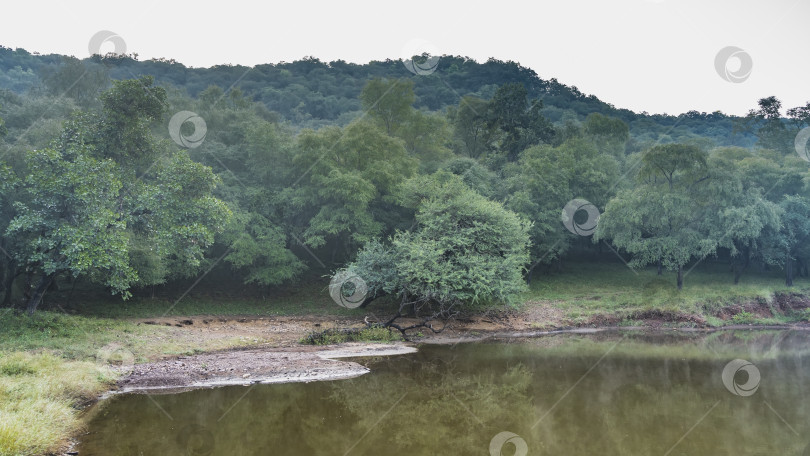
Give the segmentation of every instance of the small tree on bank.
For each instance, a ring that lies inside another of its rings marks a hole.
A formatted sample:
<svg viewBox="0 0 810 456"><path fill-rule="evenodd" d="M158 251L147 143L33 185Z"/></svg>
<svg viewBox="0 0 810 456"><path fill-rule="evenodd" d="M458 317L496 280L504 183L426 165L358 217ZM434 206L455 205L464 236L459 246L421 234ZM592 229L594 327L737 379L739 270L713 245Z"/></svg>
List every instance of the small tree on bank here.
<svg viewBox="0 0 810 456"><path fill-rule="evenodd" d="M401 205L415 210L415 226L413 230L395 233L385 245L377 240L367 243L347 270L366 281L370 301L382 295L396 295L400 300L399 310L384 325L398 330L404 334L409 330L425 327L437 332L442 330L433 327L433 321L449 319L465 306L480 302L511 302L526 286L521 276L528 261L529 224L497 202L491 201L472 190L456 175L440 172L430 176L422 176L405 181L399 195ZM410 310L420 319L409 327L396 322Z"/></svg>

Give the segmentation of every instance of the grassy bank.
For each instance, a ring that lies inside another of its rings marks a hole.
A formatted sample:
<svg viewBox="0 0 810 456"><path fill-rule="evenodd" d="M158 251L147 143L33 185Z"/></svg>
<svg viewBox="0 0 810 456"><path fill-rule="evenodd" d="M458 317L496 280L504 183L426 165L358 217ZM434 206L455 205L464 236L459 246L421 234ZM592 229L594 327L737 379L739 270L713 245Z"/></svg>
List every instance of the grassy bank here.
<svg viewBox="0 0 810 456"><path fill-rule="evenodd" d="M111 386L119 374L109 363L115 360L141 362L167 355L188 354L246 345L254 342L243 338L198 339L183 328L139 323L132 318L147 319L169 316L219 315L359 317L373 313L381 317L392 310L393 301L374 302L369 309L347 309L337 306L329 297L324 282L262 299L231 299L188 296L183 299L137 299L127 302L104 300L77 300L71 305L60 305L67 311L39 311L33 318L0 309L0 456L44 454L57 448L81 427L79 407ZM780 272L744 275L737 286L725 265L701 265L686 275L684 290L677 291L673 272L658 277L654 268L634 271L618 263L568 263L561 273L538 274L516 309L528 312L540 307L553 307L567 325L605 324L632 325L644 314L697 315L710 325L788 323L808 320L808 310L784 311L778 307L779 297L791 292L810 295L810 279L797 277L794 288L786 288ZM670 326L689 325L689 321L673 321ZM338 341L325 338L321 343ZM538 321L540 327L548 322Z"/></svg>
<svg viewBox="0 0 810 456"><path fill-rule="evenodd" d="M245 345L250 342L237 337L203 341L182 335L182 328L138 324L127 320L71 315L47 311L37 312L32 318L2 309L0 313L0 456L14 456L47 454L58 449L81 428L80 407L112 387L119 374L114 365L126 362L141 362L166 355L189 354Z"/></svg>
<svg viewBox="0 0 810 456"><path fill-rule="evenodd" d="M781 271L743 275L739 283L735 284L727 265L709 264L699 266L686 274L683 290L677 290L675 273L665 271L660 277L655 268L633 270L620 263L573 263L565 267L577 273L556 273L538 276L523 299L522 309L528 309L539 303L550 303L563 312L566 319L573 325L581 325L603 316L610 321L619 320L626 324L634 324L633 316L654 314L675 315L695 315L705 319L710 326L724 326L730 324L777 324L805 321L810 314L801 310L784 312L777 308L776 297L785 294L797 294L810 295L810 278L795 278L793 287L786 287Z"/></svg>
<svg viewBox="0 0 810 456"><path fill-rule="evenodd" d="M81 404L109 388L116 377L115 370L95 361L95 352L111 340L132 331L129 324L81 317L72 317L44 312L29 318L5 311L0 314L0 424L0 456L42 454L55 449L80 427L77 410Z"/></svg>
<svg viewBox="0 0 810 456"><path fill-rule="evenodd" d="M72 361L47 353L34 354L17 352L13 353L0 353L0 455L19 455L42 454L55 449L66 437L76 432L81 427L77 415L77 408L82 402L94 397L106 390L115 377L113 371L97 363L88 361Z"/></svg>

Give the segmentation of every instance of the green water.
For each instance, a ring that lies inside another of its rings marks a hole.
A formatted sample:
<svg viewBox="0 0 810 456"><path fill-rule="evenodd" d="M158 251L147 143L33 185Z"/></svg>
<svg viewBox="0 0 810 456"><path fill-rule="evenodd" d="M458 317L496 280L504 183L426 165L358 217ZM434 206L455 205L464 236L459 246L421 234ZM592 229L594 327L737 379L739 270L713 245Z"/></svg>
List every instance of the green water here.
<svg viewBox="0 0 810 456"><path fill-rule="evenodd" d="M373 371L355 379L328 382L207 389L167 395L120 394L102 402L89 413L88 431L78 449L80 455L483 455L810 455L810 334L805 331L746 331L705 334L647 334L614 332L591 335L562 335L450 346L421 346L418 354L359 360ZM734 394L724 385L723 368L735 358L749 361L753 365L730 373L729 388L744 395Z"/></svg>

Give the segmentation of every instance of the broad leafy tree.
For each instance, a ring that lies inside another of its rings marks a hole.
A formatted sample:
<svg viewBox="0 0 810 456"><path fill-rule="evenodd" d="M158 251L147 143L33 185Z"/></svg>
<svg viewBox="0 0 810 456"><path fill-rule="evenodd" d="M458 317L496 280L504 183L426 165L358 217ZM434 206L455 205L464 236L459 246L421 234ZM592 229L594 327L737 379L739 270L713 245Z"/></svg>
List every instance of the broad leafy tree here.
<svg viewBox="0 0 810 456"><path fill-rule="evenodd" d="M406 79L399 79L387 80L376 78L367 83L360 95L363 109L373 119L381 125L387 134L394 134L407 119L410 115L415 97L413 90L413 82Z"/></svg>
<svg viewBox="0 0 810 456"><path fill-rule="evenodd" d="M372 123L362 121L351 124L344 129L334 128L303 132L298 139L298 151L293 160L297 178L280 196L302 242L312 248L329 248L328 260L344 258L355 248L382 234L386 227L386 220L392 216L393 194L398 184L416 173L419 161L409 154L402 140L389 136Z"/></svg>
<svg viewBox="0 0 810 456"><path fill-rule="evenodd" d="M657 263L668 269L677 271L677 286L680 290L683 285L683 268L691 259L712 254L716 248L717 241L707 237L706 223L710 223L705 212L709 174L707 167L707 154L696 147L676 144L653 147L644 154L638 176L639 182L635 188L622 191L608 203L600 219L595 236L595 240L608 239L616 246L632 254L631 266L643 266Z"/></svg>
<svg viewBox="0 0 810 456"><path fill-rule="evenodd" d="M541 113L543 106L541 99L530 101L528 97L528 92L522 84L516 83L501 85L487 105L486 120L488 128L499 135L500 139L498 148L503 157L510 161L516 160L520 152L532 145L542 143L551 143L555 133L553 126Z"/></svg>
<svg viewBox="0 0 810 456"><path fill-rule="evenodd" d="M458 145L459 152L471 158L477 159L491 150L494 138L493 130L488 128L487 121L488 101L467 94L462 98L458 106L448 112L453 126L453 137Z"/></svg>
<svg viewBox="0 0 810 456"><path fill-rule="evenodd" d="M82 277L106 287L113 293L128 297L130 288L164 282L167 278L187 277L199 270L205 251L213 242L215 233L221 231L230 211L211 194L219 181L208 167L192 161L185 151L179 151L153 137L148 128L149 121L161 117L165 95L164 90L153 87L150 78L118 82L101 97L103 107L99 114L79 114L67 123L61 137L49 148L28 153L26 163L28 172L22 189L28 198L15 204L17 213L6 231L17 241L16 260L29 274L37 277L27 305L28 312L33 314L49 285L61 274L75 278Z"/></svg>
<svg viewBox="0 0 810 456"><path fill-rule="evenodd" d="M397 232L383 245L376 241L369 242L360 252L356 262L349 265L348 270L367 281L371 297L388 294L397 296L400 300L399 311L385 324L404 332L419 327L433 328L432 320L450 317L461 307L484 302L510 303L525 288L521 275L528 260L528 223L499 203L489 200L467 187L458 176L440 172L434 175L416 177L404 183L399 196L400 203L415 210L415 225L412 230ZM395 323L409 307L423 318L417 324L403 327Z"/></svg>
<svg viewBox="0 0 810 456"><path fill-rule="evenodd" d="M505 168L507 188L507 207L531 221L531 264L528 269L527 280L531 281L533 271L539 264L547 264L561 257L578 237L567 230L561 221L562 210L569 201L575 198L584 198L601 209L607 203L619 178L617 161L610 155L600 153L593 143L583 138L573 138L559 146L541 145L532 147L523 152L518 162Z"/></svg>

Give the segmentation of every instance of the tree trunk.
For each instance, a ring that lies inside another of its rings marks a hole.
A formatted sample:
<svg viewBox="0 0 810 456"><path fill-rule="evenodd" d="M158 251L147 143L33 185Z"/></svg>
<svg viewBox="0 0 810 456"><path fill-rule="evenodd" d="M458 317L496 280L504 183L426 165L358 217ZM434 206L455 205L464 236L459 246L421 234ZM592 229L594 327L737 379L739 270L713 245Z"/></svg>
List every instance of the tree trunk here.
<svg viewBox="0 0 810 456"><path fill-rule="evenodd" d="M15 269L15 265L13 260L9 260L6 270L6 274L3 285L4 287L4 296L0 307L8 307L10 304L12 296L12 292L14 280L18 274Z"/></svg>
<svg viewBox="0 0 810 456"><path fill-rule="evenodd" d="M734 284L738 284L739 280L741 276L747 269L751 263L751 257L749 248L745 248L743 253L744 255L744 262L741 268L735 266L735 273Z"/></svg>
<svg viewBox="0 0 810 456"><path fill-rule="evenodd" d="M25 282L23 288L23 301L26 302L30 301L31 297L31 291L33 279L33 272L29 270L25 274Z"/></svg>
<svg viewBox="0 0 810 456"><path fill-rule="evenodd" d="M33 315L34 312L41 301L43 296L53 280L54 274L47 275L43 274L40 280L35 289L33 294L28 302L27 306L26 311L29 316Z"/></svg>
<svg viewBox="0 0 810 456"><path fill-rule="evenodd" d="M526 276L526 284L528 285L532 284L531 283L533 272L538 263L534 263L528 270Z"/></svg>
<svg viewBox="0 0 810 456"><path fill-rule="evenodd" d="M662 276L663 271L662 262L662 261L663 260L659 259L657 265L657 274L658 276Z"/></svg>
<svg viewBox="0 0 810 456"><path fill-rule="evenodd" d="M792 260L790 256L787 256L786 261L785 267L786 281L785 280L786 286L793 286L793 264Z"/></svg>
<svg viewBox="0 0 810 456"><path fill-rule="evenodd" d="M72 297L78 281L80 279L76 278L75 277L72 281L72 284L70 292L67 299L66 305L68 306L70 305L72 301Z"/></svg>
<svg viewBox="0 0 810 456"><path fill-rule="evenodd" d="M679 265L677 271L677 290L681 290L683 286L683 278L682 267L683 266Z"/></svg>
<svg viewBox="0 0 810 456"><path fill-rule="evenodd" d="M7 284L7 278L14 272L8 267L3 267L0 271L0 280L2 280L0 283L0 292L5 292L8 288L6 284Z"/></svg>

